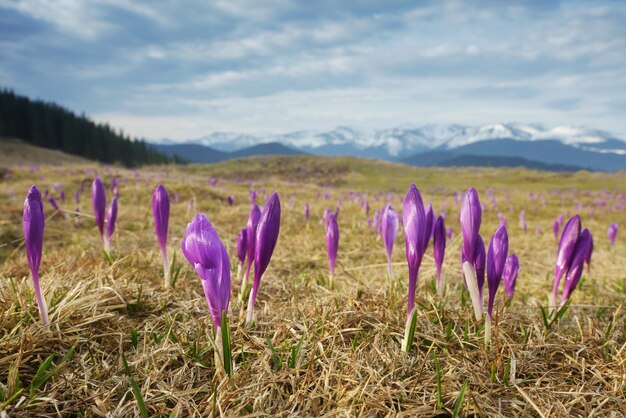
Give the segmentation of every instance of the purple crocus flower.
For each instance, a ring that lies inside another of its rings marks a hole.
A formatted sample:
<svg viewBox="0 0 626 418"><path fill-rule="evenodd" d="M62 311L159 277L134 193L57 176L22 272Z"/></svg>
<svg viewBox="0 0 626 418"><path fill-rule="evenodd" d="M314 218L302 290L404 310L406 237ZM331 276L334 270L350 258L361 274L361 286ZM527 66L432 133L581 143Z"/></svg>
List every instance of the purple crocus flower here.
<svg viewBox="0 0 626 418"><path fill-rule="evenodd" d="M590 267L592 254L594 249L594 244L593 237L590 233L589 237L590 237L589 251L588 253L585 261L586 261L588 269L588 272L590 272Z"/></svg>
<svg viewBox="0 0 626 418"><path fill-rule="evenodd" d="M331 213L330 208L326 207L323 213L322 219L325 225L325 227L328 223L329 217Z"/></svg>
<svg viewBox="0 0 626 418"><path fill-rule="evenodd" d="M553 223L553 224L552 228L555 239L558 239L558 235L560 227L560 224L558 220L555 220Z"/></svg>
<svg viewBox="0 0 626 418"><path fill-rule="evenodd" d="M305 203L304 208L304 214L306 222L308 222L310 215L310 208L308 203Z"/></svg>
<svg viewBox="0 0 626 418"><path fill-rule="evenodd" d="M118 198L114 197L110 204L107 214L107 225L106 238L104 242L105 244L105 251L110 252L111 247L111 243L112 237L114 233L118 209Z"/></svg>
<svg viewBox="0 0 626 418"><path fill-rule="evenodd" d="M250 212L246 229L246 237L247 241L246 245L247 257L247 264L242 283L239 298L243 302L248 292L248 281L250 272L254 259L257 228L259 220L261 215L261 211L258 205L254 203Z"/></svg>
<svg viewBox="0 0 626 418"><path fill-rule="evenodd" d="M561 300L561 306L568 300L576 287L582 275L585 261L589 253L592 240L591 235L588 229L584 229L580 235L573 250L568 270L566 275L564 287Z"/></svg>
<svg viewBox="0 0 626 418"><path fill-rule="evenodd" d="M161 250L162 259L164 271L164 277L165 281L164 286L166 289L170 287L170 271L167 252L167 242L170 208L170 201L168 191L162 184L158 184L153 191L152 198L152 207L155 231Z"/></svg>
<svg viewBox="0 0 626 418"><path fill-rule="evenodd" d="M382 234L385 248L387 255L389 279L390 279L390 285L393 279L392 263L391 265L393 248L397 235L399 223L399 219L397 214L393 209L389 203L384 209L382 215Z"/></svg>
<svg viewBox="0 0 626 418"><path fill-rule="evenodd" d="M607 235L610 242L611 246L614 246L618 230L618 223L613 223L611 224L610 224L607 230Z"/></svg>
<svg viewBox="0 0 626 418"><path fill-rule="evenodd" d="M66 195L64 190L61 190L60 193L60 199L62 203L66 203L65 202Z"/></svg>
<svg viewBox="0 0 626 418"><path fill-rule="evenodd" d="M557 258L554 271L555 275L552 294L555 301L562 276L566 273L569 268L572 255L581 231L581 223L579 215L576 215L569 219L563 229L558 249Z"/></svg>
<svg viewBox="0 0 626 418"><path fill-rule="evenodd" d="M237 256L240 264L242 267L245 260L247 249L247 227L242 228L237 236L237 242L236 246L237 252Z"/></svg>
<svg viewBox="0 0 626 418"><path fill-rule="evenodd" d="M485 273L487 260L487 256L483 239L481 235L478 235L476 246L475 265L477 284L481 301L482 304L483 297L483 293L485 278Z"/></svg>
<svg viewBox="0 0 626 418"><path fill-rule="evenodd" d="M441 275L442 265L444 260L446 243L446 233L445 228L444 219L441 215L437 217L434 225L433 236L433 253L436 266L437 274L437 290L438 294L442 294L443 290L441 283Z"/></svg>
<svg viewBox="0 0 626 418"><path fill-rule="evenodd" d="M329 264L330 272L330 285L331 289L334 288L334 274L338 249L339 235L339 231L338 227L337 220L334 214L330 214L326 227L326 237L327 255Z"/></svg>
<svg viewBox="0 0 626 418"><path fill-rule="evenodd" d="M182 251L201 279L205 295L217 336L222 323L222 312L228 312L231 285L230 274L230 264L228 255L224 246L213 226L204 214L198 213L188 225L181 244Z"/></svg>
<svg viewBox="0 0 626 418"><path fill-rule="evenodd" d="M475 268L476 246L482 218L482 210L476 189L471 188L467 191L461 207L460 217L460 221L462 229L463 239L463 251L466 257L466 261Z"/></svg>
<svg viewBox="0 0 626 418"><path fill-rule="evenodd" d="M254 253L254 281L252 290L249 297L247 317L247 325L251 327L254 317L254 306L256 297L262 276L268 266L278 238L280 227L281 209L280 200L278 195L275 191L269 198L263 208L257 225Z"/></svg>
<svg viewBox="0 0 626 418"><path fill-rule="evenodd" d="M491 321L496 293L501 282L508 253L508 236L506 226L500 225L494 234L490 242L487 257L487 278L489 295L488 302L487 315L485 319L485 341L489 343L491 336Z"/></svg>
<svg viewBox="0 0 626 418"><path fill-rule="evenodd" d="M105 238L104 233L105 213L106 209L106 192L102 182L98 175L94 180L92 184L92 200L95 218L96 222L101 238L104 242Z"/></svg>
<svg viewBox="0 0 626 418"><path fill-rule="evenodd" d="M49 194L48 200L51 205L54 209L55 211L60 212L61 210L59 205L57 201L50 195Z"/></svg>
<svg viewBox="0 0 626 418"><path fill-rule="evenodd" d="M425 239L424 252L425 252L429 244L431 238L435 220L434 212L433 211L432 204L429 204L425 211L426 222L425 229Z"/></svg>
<svg viewBox="0 0 626 418"><path fill-rule="evenodd" d="M446 232L447 239L450 240L452 238L453 232L451 227L447 227Z"/></svg>
<svg viewBox="0 0 626 418"><path fill-rule="evenodd" d="M35 294L41 318L45 327L49 329L49 323L46 302L41 292L39 282L39 271L42 255L45 224L45 219L43 209L43 204L41 194L37 187L33 185L29 189L24 203L23 216L23 228L27 258L31 272Z"/></svg>
<svg viewBox="0 0 626 418"><path fill-rule="evenodd" d="M237 236L237 241L236 246L238 261L239 259L237 274L237 280L241 282L243 271L243 267L246 256L247 250L247 228L245 227L240 230Z"/></svg>
<svg viewBox="0 0 626 418"><path fill-rule="evenodd" d="M424 252L427 232L426 225L426 216L421 195L415 184L411 184L406 194L403 205L403 210L402 214L405 238L406 255L409 271L408 304L408 319L411 316L414 308L415 296L419 270Z"/></svg>
<svg viewBox="0 0 626 418"><path fill-rule="evenodd" d="M510 254L507 258L504 268L503 275L504 290L506 295L509 300L513 299L516 283L519 271L519 261L518 257L514 254Z"/></svg>
<svg viewBox="0 0 626 418"><path fill-rule="evenodd" d="M234 197L233 195L229 195L227 198L227 201L230 206L232 206L233 205L235 200L234 201Z"/></svg>

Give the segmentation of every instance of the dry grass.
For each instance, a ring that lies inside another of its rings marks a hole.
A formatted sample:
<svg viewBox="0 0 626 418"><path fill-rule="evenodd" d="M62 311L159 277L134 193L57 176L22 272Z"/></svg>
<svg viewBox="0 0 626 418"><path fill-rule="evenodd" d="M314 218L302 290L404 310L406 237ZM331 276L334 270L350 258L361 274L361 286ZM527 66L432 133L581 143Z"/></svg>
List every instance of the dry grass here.
<svg viewBox="0 0 626 418"><path fill-rule="evenodd" d="M549 330L542 323L539 305L546 305L556 245L550 226L558 213L573 214L579 201L586 205L612 189L612 199L623 199L626 173L557 175L518 170L419 170L390 164L344 159L291 158L238 161L212 166L147 168L135 174L119 168L97 168L108 186L113 175L128 178L122 186L113 264L105 261L90 210L89 186L80 204L82 214L62 217L46 206L47 225L42 266L42 286L50 307L52 332L41 329L21 237L21 207L27 186L34 182L43 189L61 181L69 197L92 174L71 174L66 167L44 167L40 174L14 168L9 179L0 182L0 406L8 416L140 416L121 358L123 352L151 416L446 416L452 413L464 383L468 382L460 414L486 416L626 416L626 320L624 316L626 248L623 230L614 249L607 244L606 227L611 221L626 226L626 213L582 210L583 225L590 228L597 241L590 274L586 274L566 315ZM215 373L209 315L198 278L185 262L175 290L163 291L161 265L150 213L151 188L160 180L181 199L172 206L169 246L181 259L180 239L192 214L187 212L187 199L195 197L197 210L207 214L224 240L235 268L234 245L237 231L246 223L249 208L248 185L236 178L252 178L259 189L279 190L283 209L280 238L257 299L257 324L251 331L243 328L234 275L230 319L236 372L231 379ZM402 233L394 250L395 287L391 293L386 290L386 262L382 242L366 225L366 217L357 204L346 198L339 215L340 244L335 292L328 290L324 235L319 219L325 206L334 207L340 194L367 190L373 210L383 205L372 198L380 191L394 191L396 210L410 181L415 182L437 211L445 201L454 235L448 246L443 276L448 288L442 300L433 292L434 266L430 248L420 271L419 312L416 343L409 356L399 352L406 312L406 269ZM506 308L499 293L492 347L483 347L482 323L475 323L469 301L464 297L459 261L460 238L454 194L471 184L477 187L486 205L482 233L488 239L498 224L497 211L490 208L486 190L492 188L509 223L511 250L519 255L522 268L513 305ZM39 366L51 355L55 356L48 380L35 379ZM517 223L517 213L525 207L530 230L524 235ZM306 225L301 211L305 201L311 204L312 220ZM441 408L438 404L436 357L441 367ZM542 192L548 203L530 202L528 192ZM281 358L279 371L267 342L269 338ZM550 191L574 188L563 201ZM292 363L289 352L302 340L302 348ZM223 178L215 188L208 185L206 176ZM228 194L236 195L235 207L226 204ZM332 195L328 201L316 196L327 191ZM74 354L65 362L61 357L71 349ZM535 235L537 225L545 232Z"/></svg>
<svg viewBox="0 0 626 418"><path fill-rule="evenodd" d="M87 162L85 159L58 151L43 148L27 144L15 139L0 138L0 168L5 168L14 166L20 164L36 164L54 161L60 164L67 164L72 163L83 164Z"/></svg>

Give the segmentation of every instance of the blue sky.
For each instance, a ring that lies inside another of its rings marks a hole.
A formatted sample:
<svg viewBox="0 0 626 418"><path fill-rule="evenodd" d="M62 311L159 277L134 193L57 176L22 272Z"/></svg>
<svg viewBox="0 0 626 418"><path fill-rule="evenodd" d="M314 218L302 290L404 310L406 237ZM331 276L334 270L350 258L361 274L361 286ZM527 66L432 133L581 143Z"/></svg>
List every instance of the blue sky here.
<svg viewBox="0 0 626 418"><path fill-rule="evenodd" d="M436 123L478 124L500 122L540 123L549 127L568 124L603 129L626 138L626 2L609 1L569 2L531 1L374 1L216 0L212 1L54 0L0 0L0 84L23 94L52 101L124 129L128 134L149 138L192 139L217 131L244 132L284 132L303 129L330 129L342 125L365 129Z"/></svg>

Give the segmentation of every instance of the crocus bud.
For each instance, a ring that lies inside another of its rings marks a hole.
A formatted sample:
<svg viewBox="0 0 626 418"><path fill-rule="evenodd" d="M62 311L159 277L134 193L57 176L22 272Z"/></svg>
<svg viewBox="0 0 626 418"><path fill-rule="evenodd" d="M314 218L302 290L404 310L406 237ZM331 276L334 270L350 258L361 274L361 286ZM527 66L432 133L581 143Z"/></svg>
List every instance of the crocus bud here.
<svg viewBox="0 0 626 418"><path fill-rule="evenodd" d="M437 274L437 291L440 295L443 291L441 284L441 275L442 265L444 260L446 244L446 233L445 228L444 219L440 214L435 222L434 226L433 237L433 253L436 266Z"/></svg>
<svg viewBox="0 0 626 418"><path fill-rule="evenodd" d="M511 254L507 257L506 261L503 274L503 280L505 293L508 299L513 299L515 288L519 270L519 260L517 256L513 254Z"/></svg>
<svg viewBox="0 0 626 418"><path fill-rule="evenodd" d="M305 203L304 208L304 212L305 220L308 222L310 215L310 208L308 203Z"/></svg>
<svg viewBox="0 0 626 418"><path fill-rule="evenodd" d="M481 301L483 300L483 293L485 278L485 273L487 256L484 242L481 235L478 235L476 246L475 265L477 284Z"/></svg>
<svg viewBox="0 0 626 418"><path fill-rule="evenodd" d="M49 329L49 323L46 302L41 293L39 282L39 271L42 255L45 224L45 219L43 209L43 204L41 194L37 187L33 185L30 188L25 199L23 213L23 228L27 258L31 272L35 294L41 318L45 327Z"/></svg>
<svg viewBox="0 0 626 418"><path fill-rule="evenodd" d="M56 212L61 210L59 205L57 201L51 196L48 197L49 202Z"/></svg>
<svg viewBox="0 0 626 418"><path fill-rule="evenodd" d="M482 218L482 210L476 189L470 188L466 193L465 197L462 204L460 214L460 221L462 229L463 239L463 251L469 264L474 266L477 252L476 251L476 246Z"/></svg>
<svg viewBox="0 0 626 418"><path fill-rule="evenodd" d="M237 242L236 247L237 251L237 255L240 265L243 265L246 256L247 246L247 228L243 227L240 231L237 237Z"/></svg>
<svg viewBox="0 0 626 418"><path fill-rule="evenodd" d="M152 196L152 208L155 232L158 242L160 246L164 271L164 277L165 281L164 285L165 289L170 287L170 271L167 253L167 242L170 208L170 201L168 191L162 184L158 184L153 191Z"/></svg>
<svg viewBox="0 0 626 418"><path fill-rule="evenodd" d="M227 201L230 206L232 206L234 203L234 196L230 195L227 197Z"/></svg>
<svg viewBox="0 0 626 418"><path fill-rule="evenodd" d="M268 199L261 212L256 231L256 235L254 253L254 281L252 290L249 297L247 317L247 325L251 327L254 317L253 311L256 297L262 276L268 266L276 244L280 228L281 209L280 200L278 195L275 191Z"/></svg>
<svg viewBox="0 0 626 418"><path fill-rule="evenodd" d="M432 208L432 204L429 204L425 211L426 224L425 227L425 242L424 251L426 251L430 241L432 235L432 231L434 226L435 218L434 213Z"/></svg>
<svg viewBox="0 0 626 418"><path fill-rule="evenodd" d="M502 279L508 251L508 236L506 226L500 225L494 234L490 243L487 256L487 278L489 295L488 302L487 315L485 319L485 343L490 342L491 336L491 321L496 293Z"/></svg>
<svg viewBox="0 0 626 418"><path fill-rule="evenodd" d="M589 238L590 238L589 251L588 253L585 261L586 261L588 269L588 272L590 272L590 267L591 259L594 248L594 242L593 237L590 233Z"/></svg>
<svg viewBox="0 0 626 418"><path fill-rule="evenodd" d="M392 208L389 203L383 210L382 219L382 234L388 262L388 269L390 284L393 279L393 275L391 262L394 243L398 232L399 220L397 213Z"/></svg>
<svg viewBox="0 0 626 418"><path fill-rule="evenodd" d="M614 246L618 230L618 225L617 223L614 223L610 224L607 230L607 235L610 242L611 246Z"/></svg>
<svg viewBox="0 0 626 418"><path fill-rule="evenodd" d="M563 229L559 245L555 267L554 271L555 275L553 289L553 293L554 300L556 300L559 284L562 277L569 268L571 258L581 231L581 223L579 215L574 215L567 223Z"/></svg>
<svg viewBox="0 0 626 418"><path fill-rule="evenodd" d="M247 241L246 245L247 257L247 264L242 283L239 298L243 302L248 292L248 285L247 285L252 264L253 264L254 260L257 227L261 215L261 211L258 205L254 203L250 212L246 229L246 235Z"/></svg>
<svg viewBox="0 0 626 418"><path fill-rule="evenodd" d="M334 274L338 249L339 233L338 225L337 220L334 214L330 214L326 227L326 235L327 255L329 264L330 272L330 284L331 290L334 286Z"/></svg>
<svg viewBox="0 0 626 418"><path fill-rule="evenodd" d="M552 228L555 239L558 239L558 235L560 227L560 224L558 220L555 220L553 223L553 224Z"/></svg>
<svg viewBox="0 0 626 418"><path fill-rule="evenodd" d="M111 239L114 233L118 209L118 198L114 197L109 207L107 215L107 239L106 241L110 247Z"/></svg>
<svg viewBox="0 0 626 418"><path fill-rule="evenodd" d="M496 293L502 277L508 253L508 234L505 226L501 225L494 234L490 243L487 256L487 278L489 294L488 305L488 315L491 317Z"/></svg>
<svg viewBox="0 0 626 418"><path fill-rule="evenodd" d="M96 223L101 237L104 241L104 225L105 221L106 201L106 192L101 180L100 177L97 176L92 184L92 201Z"/></svg>
<svg viewBox="0 0 626 418"><path fill-rule="evenodd" d="M584 267L584 263L588 255L591 243L591 235L588 229L583 230L578 239L574 248L568 270L566 275L564 287L561 300L561 306L568 300L576 287L582 275Z"/></svg>
<svg viewBox="0 0 626 418"><path fill-rule="evenodd" d="M229 257L223 244L213 226L204 214L198 213L188 225L181 244L182 252L201 279L205 296L217 335L217 330L222 324L222 312L228 312L231 285Z"/></svg>
<svg viewBox="0 0 626 418"><path fill-rule="evenodd" d="M408 302L408 318L414 309L415 295L419 270L424 252L427 232L426 227L426 217L422 199L419 191L413 183L409 188L407 192L404 200L402 213L405 238L406 255L409 271Z"/></svg>

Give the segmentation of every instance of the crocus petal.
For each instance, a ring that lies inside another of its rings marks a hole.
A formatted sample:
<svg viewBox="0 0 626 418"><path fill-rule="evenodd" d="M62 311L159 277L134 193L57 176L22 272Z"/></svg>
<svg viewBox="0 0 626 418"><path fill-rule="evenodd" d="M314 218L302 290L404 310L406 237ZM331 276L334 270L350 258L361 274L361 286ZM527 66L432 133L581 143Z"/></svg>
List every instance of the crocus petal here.
<svg viewBox="0 0 626 418"><path fill-rule="evenodd" d="M505 225L500 225L494 234L489 246L487 257L487 278L489 294L488 303L488 313L491 317L496 293L501 281L508 252L508 235Z"/></svg>
<svg viewBox="0 0 626 418"><path fill-rule="evenodd" d="M330 214L326 229L326 235L327 253L330 271L330 277L334 276L334 272L335 268L338 249L339 235L339 231L338 227L337 220L334 214Z"/></svg>
<svg viewBox="0 0 626 418"><path fill-rule="evenodd" d="M426 217L422 199L419 191L413 183L407 191L403 205L403 213L402 211L405 238L406 254L409 271L408 312L413 311L418 274L424 252L426 237Z"/></svg>
<svg viewBox="0 0 626 418"><path fill-rule="evenodd" d="M475 265L476 249L475 249L482 219L482 209L476 189L470 188L466 193L465 197L462 204L460 214L460 221L462 229L463 239L463 250L468 262L472 265Z"/></svg>
<svg viewBox="0 0 626 418"><path fill-rule="evenodd" d="M582 232L575 246L570 263L569 268L566 275L564 287L562 295L561 304L563 304L569 298L579 282L583 272L584 267L584 263L587 257L591 243L591 235L588 229L582 230Z"/></svg>
<svg viewBox="0 0 626 418"><path fill-rule="evenodd" d="M254 259L254 276L255 286L256 288L269 263L275 247L278 237L280 228L281 208L280 201L277 193L274 192L270 197L264 206L259 219L256 231L256 237Z"/></svg>
<svg viewBox="0 0 626 418"><path fill-rule="evenodd" d="M236 243L237 254L240 264L243 264L246 256L247 246L247 227L243 227L240 231L237 237L237 245Z"/></svg>
<svg viewBox="0 0 626 418"><path fill-rule="evenodd" d="M383 211L382 220L382 231L383 239L386 251L389 258L391 258L392 253L395 240L397 236L398 229L399 223L399 219L397 214L389 204L388 204Z"/></svg>
<svg viewBox="0 0 626 418"><path fill-rule="evenodd" d="M440 286L441 278L441 273L442 265L444 260L446 243L446 233L444 221L443 217L440 214L435 222L434 226L433 237L433 253L437 271L437 279L438 287Z"/></svg>
<svg viewBox="0 0 626 418"><path fill-rule="evenodd" d="M100 177L97 176L92 184L92 201L96 223L102 238L104 231L105 216L106 206L106 192L101 180Z"/></svg>
<svg viewBox="0 0 626 418"><path fill-rule="evenodd" d="M169 222L170 208L170 198L167 189L162 184L158 184L153 191L152 200L152 207L155 231L159 244L162 249L166 249Z"/></svg>
<svg viewBox="0 0 626 418"><path fill-rule="evenodd" d="M30 269L34 276L38 276L39 269L41 260L44 235L45 221L41 194L37 187L33 185L30 188L25 199L23 213L23 228L27 257Z"/></svg>
<svg viewBox="0 0 626 418"><path fill-rule="evenodd" d="M115 228L116 221L118 210L118 198L114 197L110 205L107 216L107 237L110 238L113 236Z"/></svg>
<svg viewBox="0 0 626 418"><path fill-rule="evenodd" d="M519 271L519 260L517 256L511 253L507 258L504 269L503 274L503 278L505 293L508 298L511 299L513 298L517 279Z"/></svg>
<svg viewBox="0 0 626 418"><path fill-rule="evenodd" d="M555 276L553 288L553 295L556 297L560 281L563 275L569 269L570 261L580 234L581 228L581 223L579 215L576 215L569 219L563 230L560 241L554 270Z"/></svg>

